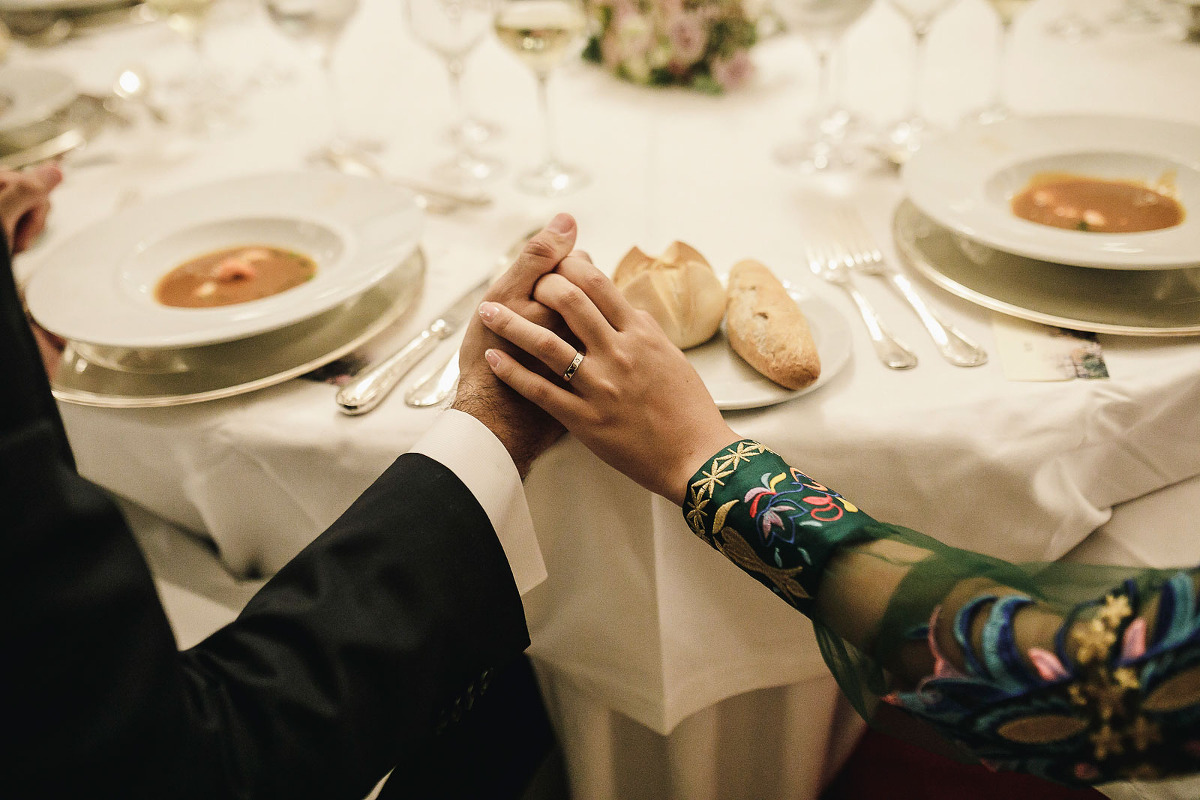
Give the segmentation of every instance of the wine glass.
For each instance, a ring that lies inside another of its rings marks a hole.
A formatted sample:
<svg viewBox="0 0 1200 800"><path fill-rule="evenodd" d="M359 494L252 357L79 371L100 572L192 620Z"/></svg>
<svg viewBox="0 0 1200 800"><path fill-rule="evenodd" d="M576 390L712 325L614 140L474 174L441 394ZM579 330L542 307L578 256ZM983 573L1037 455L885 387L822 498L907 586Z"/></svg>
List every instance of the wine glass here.
<svg viewBox="0 0 1200 800"><path fill-rule="evenodd" d="M1000 26L999 41L997 50L995 76L992 99L988 106L976 114L976 121L983 124L998 122L1013 115L1008 102L1006 88L1006 75L1011 45L1013 24L1018 15L1032 0L988 0L997 14Z"/></svg>
<svg viewBox="0 0 1200 800"><path fill-rule="evenodd" d="M541 164L517 175L517 186L524 191L544 196L558 196L580 188L588 182L589 177L582 169L562 163L557 156L554 142L553 119L549 109L548 80L553 70L581 45L586 27L586 16L580 0L500 0L494 19L494 27L500 41L532 70L537 80L539 103L544 124L544 158Z"/></svg>
<svg viewBox="0 0 1200 800"><path fill-rule="evenodd" d="M891 4L906 18L910 25L915 39L913 76L909 95L908 110L905 117L891 125L886 132L884 145L887 156L893 163L902 164L910 157L935 130L922 114L920 98L926 74L926 39L934 21L954 0L890 0Z"/></svg>
<svg viewBox="0 0 1200 800"><path fill-rule="evenodd" d="M268 17L282 33L300 42L305 52L315 61L323 76L326 87L327 101L332 128L328 143L310 155L311 160L335 160L338 155L370 149L367 145L352 141L346 136L343 125L342 100L333 67L333 60L337 44L348 22L358 10L358 0L265 0L265 7Z"/></svg>
<svg viewBox="0 0 1200 800"><path fill-rule="evenodd" d="M206 54L204 44L207 16L216 0L146 0L146 8L154 18L162 21L188 43L192 51L195 67L187 71L183 77L170 83L169 89L182 100L184 126L200 135L216 127L222 106L222 94Z"/></svg>
<svg viewBox="0 0 1200 800"><path fill-rule="evenodd" d="M447 68L457 119L451 130L451 137L457 146L456 154L449 160L435 167L435 173L447 180L458 184L487 179L501 166L498 160L474 152L473 145L489 138L491 133L486 124L472 119L466 108L461 85L466 59L491 25L493 15L490 0L405 0L405 11L410 30L416 38L442 57Z"/></svg>
<svg viewBox="0 0 1200 800"><path fill-rule="evenodd" d="M862 153L848 135L846 121L852 116L841 107L833 89L832 56L847 31L870 7L874 0L778 0L776 10L789 28L799 31L813 49L817 58L819 78L819 91L817 107L804 123L800 139L781 144L775 151L776 158L783 163L797 165L806 170L814 171L851 165Z"/></svg>

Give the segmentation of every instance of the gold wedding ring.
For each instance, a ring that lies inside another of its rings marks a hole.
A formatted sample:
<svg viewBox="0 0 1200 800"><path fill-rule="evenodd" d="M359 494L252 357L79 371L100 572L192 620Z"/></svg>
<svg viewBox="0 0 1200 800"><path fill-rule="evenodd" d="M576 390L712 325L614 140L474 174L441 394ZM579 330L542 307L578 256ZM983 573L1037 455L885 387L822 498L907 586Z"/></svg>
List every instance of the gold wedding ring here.
<svg viewBox="0 0 1200 800"><path fill-rule="evenodd" d="M569 382L573 377L578 369L584 358L584 354L577 351L575 356L571 363L564 372L562 376L564 382Z"/></svg>

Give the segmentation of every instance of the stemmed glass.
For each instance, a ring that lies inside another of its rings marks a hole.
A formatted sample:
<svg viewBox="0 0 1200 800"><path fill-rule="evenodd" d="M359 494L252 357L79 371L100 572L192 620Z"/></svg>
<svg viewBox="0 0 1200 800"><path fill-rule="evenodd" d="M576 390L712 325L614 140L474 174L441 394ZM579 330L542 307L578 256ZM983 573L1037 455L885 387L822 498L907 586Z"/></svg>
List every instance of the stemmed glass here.
<svg viewBox="0 0 1200 800"><path fill-rule="evenodd" d="M976 121L983 124L998 122L1013 115L1007 99L1006 84L1006 76L1011 46L1013 24L1018 14L1032 0L988 0L997 13L1000 26L999 43L997 48L996 67L993 94L991 103L976 115Z"/></svg>
<svg viewBox="0 0 1200 800"><path fill-rule="evenodd" d="M474 152L472 145L487 139L490 133L486 124L472 119L466 108L461 85L466 59L492 24L493 12L490 0L405 0L405 11L410 30L415 37L444 59L449 77L457 119L451 130L451 137L458 149L450 160L435 167L435 172L441 177L454 183L467 183L488 178L501 166L498 160Z"/></svg>
<svg viewBox="0 0 1200 800"><path fill-rule="evenodd" d="M922 114L920 98L926 75L926 39L934 21L954 0L889 0L892 4L910 23L915 38L913 78L910 91L907 116L891 125L885 135L885 147L889 160L902 165L935 130Z"/></svg>
<svg viewBox="0 0 1200 800"><path fill-rule="evenodd" d="M205 52L204 37L207 16L216 0L146 0L146 7L155 18L163 21L186 41L193 53L196 67L172 87L179 92L180 97L186 104L185 124L199 133L203 133L216 126L220 104L220 91Z"/></svg>
<svg viewBox="0 0 1200 800"><path fill-rule="evenodd" d="M819 76L819 98L815 111L804 123L801 138L781 145L775 151L776 159L787 164L795 164L807 170L820 170L852 164L862 152L847 136L846 121L850 115L840 108L832 86L831 58L846 32L870 7L874 0L779 0L775 9L790 29L799 31L816 53Z"/></svg>
<svg viewBox="0 0 1200 800"><path fill-rule="evenodd" d="M268 17L282 33L300 42L307 54L315 60L324 78L332 129L328 143L309 156L315 160L336 160L340 155L364 149L364 145L347 139L343 126L341 94L333 69L333 59L337 43L348 22L358 10L358 0L264 0Z"/></svg>
<svg viewBox="0 0 1200 800"><path fill-rule="evenodd" d="M589 177L582 169L561 162L556 154L552 116L549 109L548 80L553 70L581 46L586 28L586 16L580 0L500 0L494 19L494 26L500 41L533 71L537 81L539 103L544 123L544 158L541 164L517 175L517 186L524 191L544 196L563 195L588 183Z"/></svg>

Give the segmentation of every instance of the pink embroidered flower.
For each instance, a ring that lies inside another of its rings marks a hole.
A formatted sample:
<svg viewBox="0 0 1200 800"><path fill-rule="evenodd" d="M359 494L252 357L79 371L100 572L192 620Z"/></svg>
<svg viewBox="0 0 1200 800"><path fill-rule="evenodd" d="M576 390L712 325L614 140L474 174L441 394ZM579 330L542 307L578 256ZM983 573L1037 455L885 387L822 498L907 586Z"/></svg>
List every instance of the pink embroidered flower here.
<svg viewBox="0 0 1200 800"><path fill-rule="evenodd" d="M1129 624L1123 636L1121 658L1127 661L1139 658L1145 654L1147 625L1145 618L1139 617Z"/></svg>
<svg viewBox="0 0 1200 800"><path fill-rule="evenodd" d="M666 25L667 36L672 52L671 62L678 67L688 67L700 60L703 56L708 43L708 34L705 24L697 14L684 12L669 18Z"/></svg>
<svg viewBox="0 0 1200 800"><path fill-rule="evenodd" d="M747 51L739 50L727 59L715 59L712 64L712 77L726 91L737 89L748 83L754 72L754 65Z"/></svg>

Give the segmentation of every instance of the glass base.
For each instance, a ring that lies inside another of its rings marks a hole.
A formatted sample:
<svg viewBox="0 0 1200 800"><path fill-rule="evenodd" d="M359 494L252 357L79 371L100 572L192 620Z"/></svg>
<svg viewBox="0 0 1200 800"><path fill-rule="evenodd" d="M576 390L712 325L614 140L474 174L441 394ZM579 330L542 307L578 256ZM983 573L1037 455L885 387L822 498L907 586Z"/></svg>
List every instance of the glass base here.
<svg viewBox="0 0 1200 800"><path fill-rule="evenodd" d="M932 137L941 132L939 128L920 117L911 117L893 123L885 132L877 148L885 159L894 165L899 166L905 163Z"/></svg>
<svg viewBox="0 0 1200 800"><path fill-rule="evenodd" d="M848 110L840 107L834 109L824 118L806 121L800 138L780 144L774 151L776 160L784 164L798 167L805 171L815 171L843 169L863 161L867 155L867 143L872 139L870 127L857 116Z"/></svg>
<svg viewBox="0 0 1200 800"><path fill-rule="evenodd" d="M525 192L545 197L555 197L573 192L587 185L590 181L590 176L581 169L555 161L549 161L533 169L518 174L516 184L519 189Z"/></svg>
<svg viewBox="0 0 1200 800"><path fill-rule="evenodd" d="M503 135L503 129L498 123L471 117L469 117L459 123L450 127L446 131L446 138L453 143L461 147L473 148L497 140Z"/></svg>
<svg viewBox="0 0 1200 800"><path fill-rule="evenodd" d="M964 119L966 123L983 125L994 124L1011 118L1017 115L1007 105L999 104L994 104L967 115Z"/></svg>
<svg viewBox="0 0 1200 800"><path fill-rule="evenodd" d="M1099 31L1098 27L1092 23L1080 13L1074 11L1070 11L1051 21L1046 27L1046 32L1053 36L1070 41L1080 41L1098 36Z"/></svg>
<svg viewBox="0 0 1200 800"><path fill-rule="evenodd" d="M450 159L435 166L432 170L432 174L439 179L448 183L468 186L481 183L495 177L502 168L503 164L498 158L463 152Z"/></svg>

